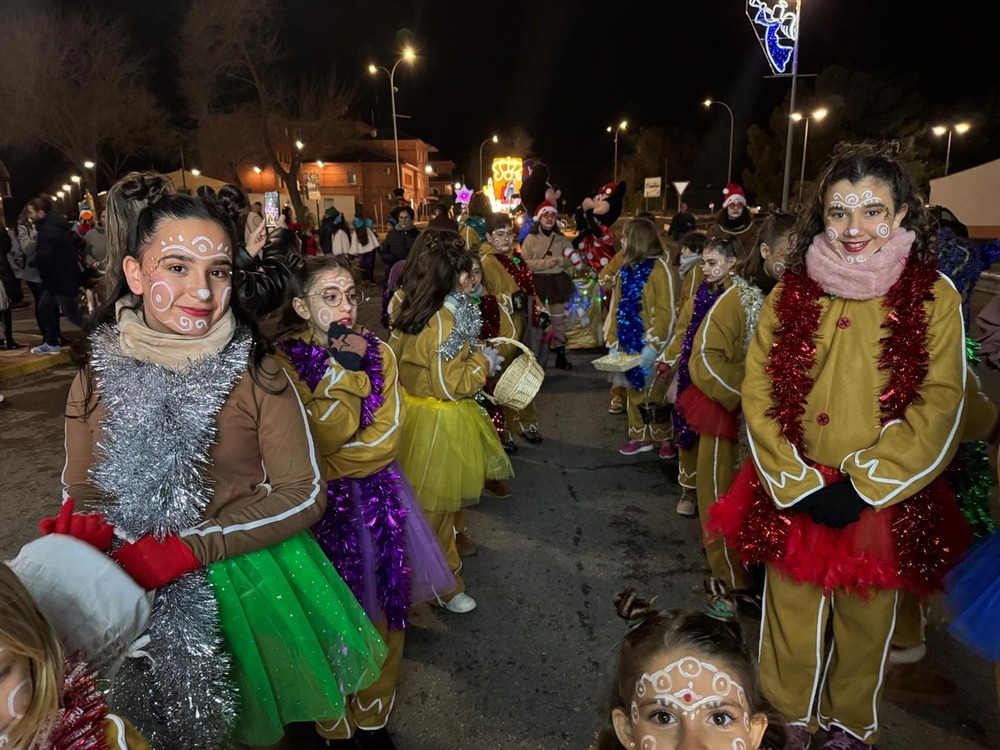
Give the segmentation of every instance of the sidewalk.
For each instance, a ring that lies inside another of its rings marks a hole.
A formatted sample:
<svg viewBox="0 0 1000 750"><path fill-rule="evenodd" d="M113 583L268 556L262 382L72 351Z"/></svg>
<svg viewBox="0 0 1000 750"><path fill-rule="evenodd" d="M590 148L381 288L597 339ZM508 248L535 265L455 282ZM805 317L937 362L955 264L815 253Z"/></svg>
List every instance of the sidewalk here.
<svg viewBox="0 0 1000 750"><path fill-rule="evenodd" d="M25 290L25 300L29 302L28 306L12 309L14 339L22 348L10 351L0 349L0 383L62 364L67 364L71 361L68 347L64 347L60 354L37 355L30 352L31 347L40 345L43 341L34 318L33 303L30 293ZM61 324L63 338L74 339L83 334L71 322L63 320Z"/></svg>

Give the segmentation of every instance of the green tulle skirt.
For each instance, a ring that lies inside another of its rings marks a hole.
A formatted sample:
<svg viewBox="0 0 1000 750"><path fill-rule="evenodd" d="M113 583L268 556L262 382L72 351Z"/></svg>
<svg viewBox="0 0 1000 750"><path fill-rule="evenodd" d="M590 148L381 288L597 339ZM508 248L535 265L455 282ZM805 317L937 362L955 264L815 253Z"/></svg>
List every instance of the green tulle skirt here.
<svg viewBox="0 0 1000 750"><path fill-rule="evenodd" d="M235 739L247 745L266 745L276 743L284 734L284 726L292 722L321 720L336 722L345 715L345 697L368 686L378 678L386 653L385 645L345 583L309 532L302 532L274 546L208 565L208 574L218 602L221 628L233 663L232 675L240 693L240 712Z"/></svg>

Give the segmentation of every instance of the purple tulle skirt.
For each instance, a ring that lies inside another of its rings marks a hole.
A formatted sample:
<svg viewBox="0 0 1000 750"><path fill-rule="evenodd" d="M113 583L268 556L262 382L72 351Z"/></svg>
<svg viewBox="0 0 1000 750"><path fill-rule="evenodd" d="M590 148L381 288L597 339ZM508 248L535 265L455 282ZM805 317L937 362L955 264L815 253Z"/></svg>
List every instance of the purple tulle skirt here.
<svg viewBox="0 0 1000 750"><path fill-rule="evenodd" d="M343 478L328 482L328 505L323 517L312 528L318 542L373 623L386 621L390 629L401 630L407 627L410 606L446 595L455 589L457 584L435 535L429 526L410 485L397 462L393 461L385 468L366 478Z"/></svg>

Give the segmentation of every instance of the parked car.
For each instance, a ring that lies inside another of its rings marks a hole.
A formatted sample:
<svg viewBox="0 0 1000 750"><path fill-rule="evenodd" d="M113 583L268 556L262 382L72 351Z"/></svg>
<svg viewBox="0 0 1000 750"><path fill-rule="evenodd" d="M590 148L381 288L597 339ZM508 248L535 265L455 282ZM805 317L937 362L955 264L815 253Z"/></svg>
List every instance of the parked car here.
<svg viewBox="0 0 1000 750"><path fill-rule="evenodd" d="M937 223L939 229L950 229L957 236L965 238L969 237L968 227L962 222L957 217L950 209L939 205L929 205L928 210Z"/></svg>

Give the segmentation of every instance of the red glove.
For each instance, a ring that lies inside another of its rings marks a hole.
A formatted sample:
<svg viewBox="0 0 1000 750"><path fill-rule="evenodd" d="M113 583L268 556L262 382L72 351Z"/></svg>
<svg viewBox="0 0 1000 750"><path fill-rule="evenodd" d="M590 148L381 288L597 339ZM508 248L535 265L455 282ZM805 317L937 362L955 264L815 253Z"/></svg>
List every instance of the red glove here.
<svg viewBox="0 0 1000 750"><path fill-rule="evenodd" d="M202 565L187 545L182 542L178 536L171 535L158 542L151 534L140 538L137 542L124 545L111 555L135 581L148 590L159 588L186 573L199 569Z"/></svg>
<svg viewBox="0 0 1000 750"><path fill-rule="evenodd" d="M70 497L63 504L57 516L45 518L37 525L42 535L55 534L63 534L72 536L89 544L102 551L107 551L110 547L113 540L114 527L106 522L101 514L73 514L74 502Z"/></svg>
<svg viewBox="0 0 1000 750"><path fill-rule="evenodd" d="M671 375L671 367L667 364L662 362L656 363L656 376L660 379L669 382Z"/></svg>

